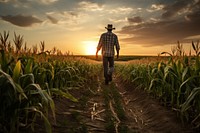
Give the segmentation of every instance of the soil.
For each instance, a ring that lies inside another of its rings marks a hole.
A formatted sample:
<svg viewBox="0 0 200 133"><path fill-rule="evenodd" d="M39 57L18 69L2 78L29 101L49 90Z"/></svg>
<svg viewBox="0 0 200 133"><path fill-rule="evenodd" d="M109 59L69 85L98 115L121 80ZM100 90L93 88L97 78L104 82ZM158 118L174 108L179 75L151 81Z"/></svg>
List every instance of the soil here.
<svg viewBox="0 0 200 133"><path fill-rule="evenodd" d="M74 97L78 98L79 102L75 103L65 98L61 98L55 97L54 100L56 107L56 120L53 119L50 113L49 117L52 127L52 133L101 133L105 132L134 133L191 133L195 132L188 126L181 124L181 121L177 118L176 113L169 109L161 105L159 101L153 98L147 93L140 89L135 89L134 86L129 83L125 83L121 81L119 77L118 78L114 77L112 82L108 85L104 85L103 79L102 75L96 77L91 81L83 88L78 90L71 90L70 92ZM115 108L119 108L116 105L116 101L114 101L113 94L105 90L113 90L114 88L119 95L118 97L121 104L120 105L124 112L125 117L124 119L120 119ZM45 128L42 121L38 119L34 129L34 133L40 133L45 132ZM109 116L112 123L113 120L114 127L107 121ZM26 128L20 132L27 132ZM106 98L106 94L109 98L109 102ZM112 127L112 130L108 129ZM30 128L28 130L30 133Z"/></svg>

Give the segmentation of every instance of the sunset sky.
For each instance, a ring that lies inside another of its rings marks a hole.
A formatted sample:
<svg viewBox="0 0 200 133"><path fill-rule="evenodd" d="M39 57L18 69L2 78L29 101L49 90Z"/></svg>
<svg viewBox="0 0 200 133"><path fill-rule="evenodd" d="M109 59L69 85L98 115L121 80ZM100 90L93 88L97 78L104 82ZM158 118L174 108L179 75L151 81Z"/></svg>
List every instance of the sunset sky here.
<svg viewBox="0 0 200 133"><path fill-rule="evenodd" d="M100 35L107 30L105 28L108 24L112 24L117 29L112 32L117 33L121 48L120 53L124 55L156 55L161 52L166 51L170 52L170 48L177 43L178 39L184 46L186 51L190 49L192 40L196 41L200 39L200 0L0 0L0 32L6 31L10 32L10 39L12 43L14 32L23 36L29 48L37 44L39 47L40 41L45 41L46 50L51 50L54 46L64 52L69 50L75 54L95 54L96 48Z"/></svg>

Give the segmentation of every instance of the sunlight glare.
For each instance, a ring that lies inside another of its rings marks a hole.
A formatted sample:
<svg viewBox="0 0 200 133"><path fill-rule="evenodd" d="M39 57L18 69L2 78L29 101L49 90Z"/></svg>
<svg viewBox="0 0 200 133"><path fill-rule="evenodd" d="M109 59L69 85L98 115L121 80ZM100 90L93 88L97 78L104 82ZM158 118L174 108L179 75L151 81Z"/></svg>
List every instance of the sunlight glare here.
<svg viewBox="0 0 200 133"><path fill-rule="evenodd" d="M98 44L98 42L94 41L83 41L85 52L86 55L95 55L96 53L96 48Z"/></svg>

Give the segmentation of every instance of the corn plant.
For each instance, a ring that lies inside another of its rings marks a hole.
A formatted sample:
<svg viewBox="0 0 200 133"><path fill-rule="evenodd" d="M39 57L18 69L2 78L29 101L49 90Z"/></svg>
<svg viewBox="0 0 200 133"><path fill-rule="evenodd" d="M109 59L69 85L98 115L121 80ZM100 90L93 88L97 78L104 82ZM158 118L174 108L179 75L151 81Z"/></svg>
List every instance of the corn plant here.
<svg viewBox="0 0 200 133"><path fill-rule="evenodd" d="M30 128L34 131L34 126L36 122L36 118L43 118L46 129L46 132L51 132L51 124L48 119L49 108L52 113L56 121L54 100L53 102L54 97L64 97L74 102L78 102L78 98L72 96L69 91L72 89L81 89L85 87L85 83L92 82L92 78L96 76L99 72L101 65L92 63L82 58L76 58L70 55L64 56L58 49L54 47L53 52L44 52L44 40L41 44L41 53L43 50L44 54L37 54L37 46L33 47L33 49L29 49L24 41L23 36L14 33L14 38L13 40L16 47L15 53L10 43L7 43L9 33L4 32L4 36L1 35L1 44L0 55L0 104L3 106L0 110L0 132L11 132L9 133L18 132L22 128L32 127ZM23 44L25 44L24 48L22 49Z"/></svg>
<svg viewBox="0 0 200 133"><path fill-rule="evenodd" d="M4 50L7 50L8 45L10 45L10 42L8 42L9 32L4 31L3 36L0 32L0 42L1 40L0 44L0 48Z"/></svg>
<svg viewBox="0 0 200 133"><path fill-rule="evenodd" d="M125 66L123 65L118 65L117 67L119 75L124 79L134 82L137 88L143 88L157 98L159 98L163 105L168 106L175 110L180 117L183 122L189 122L195 126L196 128L200 128L200 103L199 97L200 91L199 87L200 83L200 72L199 51L200 47L199 46L199 41L196 43L192 42L192 47L195 52L195 56L186 56L182 45L178 41L177 47L173 47L172 54L168 52L162 52L161 54L169 54L169 62L162 62L162 61L151 64L141 65L136 65L130 64Z"/></svg>
<svg viewBox="0 0 200 133"><path fill-rule="evenodd" d="M51 51L52 54L55 55L57 50L56 46L55 48L54 46Z"/></svg>
<svg viewBox="0 0 200 133"><path fill-rule="evenodd" d="M11 72L11 67L10 66L14 61L14 60L13 56L8 53L7 54L5 50L0 50L0 67L4 72L9 73Z"/></svg>
<svg viewBox="0 0 200 133"><path fill-rule="evenodd" d="M24 42L24 40L23 36L19 35L17 35L14 31L14 37L13 41L15 45L16 49L16 53L18 54L21 50L22 46Z"/></svg>
<svg viewBox="0 0 200 133"><path fill-rule="evenodd" d="M196 45L192 40L192 45L193 49L195 52L196 56L199 56L200 52L200 50L199 41L196 42Z"/></svg>
<svg viewBox="0 0 200 133"><path fill-rule="evenodd" d="M45 43L46 42L42 41L40 43L40 52L43 53L45 49Z"/></svg>
<svg viewBox="0 0 200 133"><path fill-rule="evenodd" d="M33 46L32 47L32 51L33 55L37 54L38 50L37 44Z"/></svg>
<svg viewBox="0 0 200 133"><path fill-rule="evenodd" d="M29 126L29 125L34 129L35 120L38 115L41 116L44 120L46 126L46 130L47 132L51 132L51 127L49 122L47 118L48 112L48 107L50 106L53 113L54 118L55 116L55 107L54 103L52 99L44 89L43 91L39 85L40 84L35 84L34 81L34 75L32 74L23 74L21 61L19 60L14 67L12 77L10 75L5 73L4 71L0 70L0 89L1 93L0 94L1 99L0 101L3 106L1 109L0 122L4 132L18 132L21 125L25 126Z"/></svg>

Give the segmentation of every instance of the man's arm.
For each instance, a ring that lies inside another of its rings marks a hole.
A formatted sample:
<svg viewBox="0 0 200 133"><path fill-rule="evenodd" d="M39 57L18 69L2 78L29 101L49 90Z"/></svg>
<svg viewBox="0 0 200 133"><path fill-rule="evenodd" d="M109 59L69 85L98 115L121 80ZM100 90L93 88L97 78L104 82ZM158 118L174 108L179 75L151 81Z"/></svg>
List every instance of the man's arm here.
<svg viewBox="0 0 200 133"><path fill-rule="evenodd" d="M119 53L120 47L117 35L116 37L116 43L115 43L117 54L117 58L119 58Z"/></svg>
<svg viewBox="0 0 200 133"><path fill-rule="evenodd" d="M96 58L98 58L98 52L99 50L97 48L96 54Z"/></svg>
<svg viewBox="0 0 200 133"><path fill-rule="evenodd" d="M119 57L119 50L117 50L117 60Z"/></svg>
<svg viewBox="0 0 200 133"><path fill-rule="evenodd" d="M103 34L102 34L99 41L96 52L96 58L98 58L98 53L102 46L103 40Z"/></svg>

